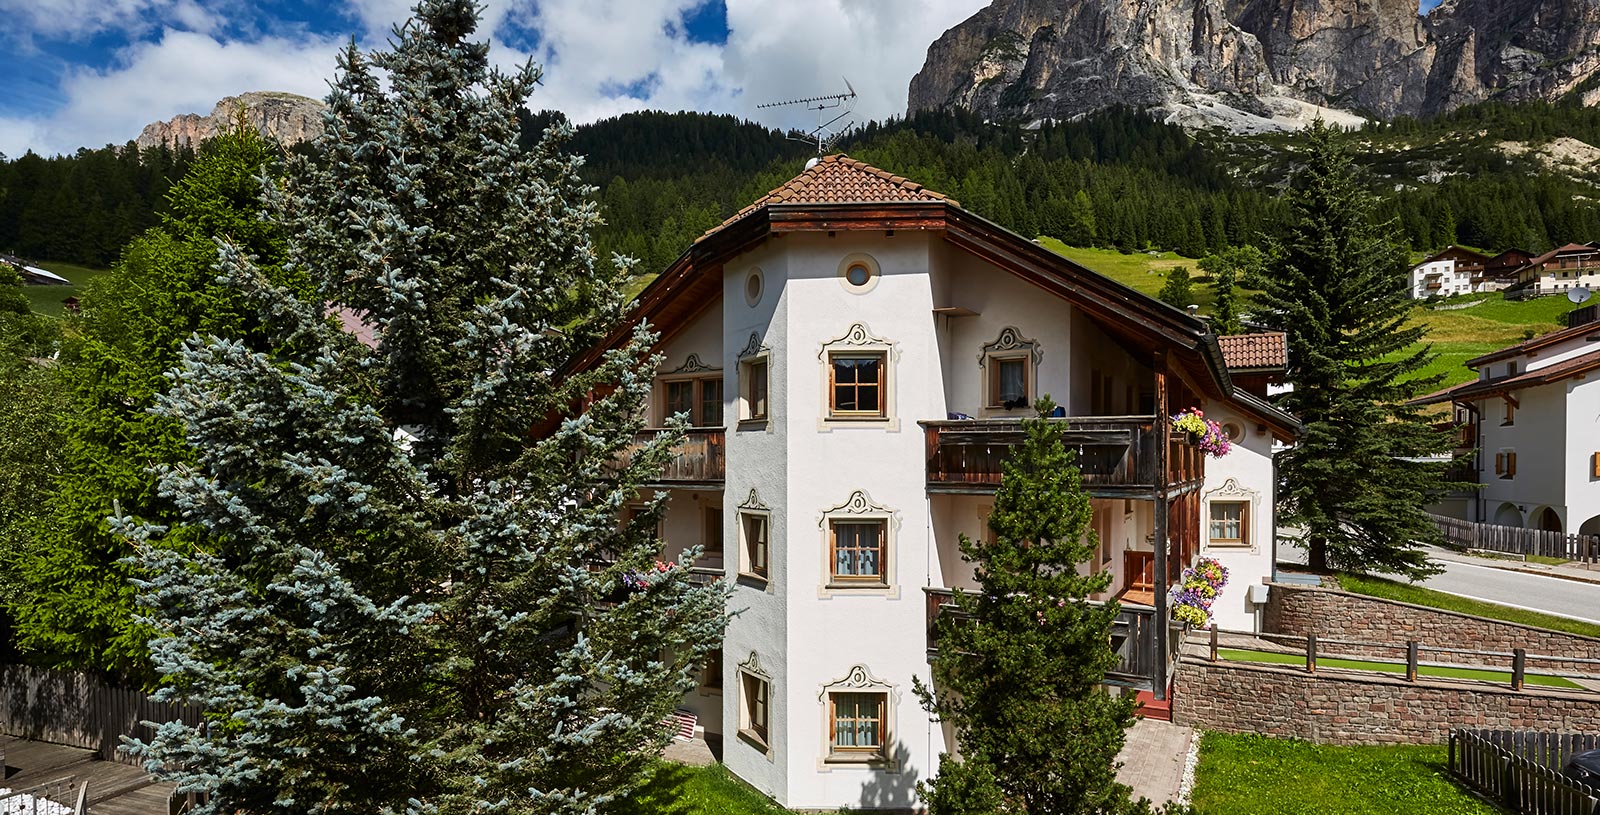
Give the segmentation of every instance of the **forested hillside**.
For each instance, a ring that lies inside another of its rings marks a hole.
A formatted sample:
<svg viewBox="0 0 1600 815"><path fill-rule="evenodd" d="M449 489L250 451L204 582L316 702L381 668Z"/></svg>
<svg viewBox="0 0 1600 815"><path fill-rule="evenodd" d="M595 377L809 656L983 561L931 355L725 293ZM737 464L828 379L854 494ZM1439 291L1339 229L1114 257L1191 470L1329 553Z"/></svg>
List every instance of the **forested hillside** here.
<svg viewBox="0 0 1600 815"><path fill-rule="evenodd" d="M989 123L964 112L931 112L861 127L836 148L949 194L970 209L1025 235L1051 235L1073 245L1133 250L1169 249L1194 258L1280 232L1285 215L1277 194L1292 168L1287 155L1294 136L1198 136L1130 110L1110 110L1086 119L1029 129ZM1548 104L1483 104L1428 121L1401 119L1352 134L1387 217L1396 217L1413 248L1422 251L1457 242L1491 250L1514 246L1534 251L1600 236L1600 173L1582 150L1600 144L1600 109ZM576 127L571 148L587 157L586 177L596 185L608 225L596 236L598 250L635 257L641 274L658 273L684 251L699 234L799 171L810 154L808 146L772 129L724 115L644 112ZM32 154L0 163L0 249L27 257L105 266L134 234L155 223L167 188L193 157L186 152L135 149L130 144L45 160ZM545 112L526 116L527 142L560 114Z"/></svg>

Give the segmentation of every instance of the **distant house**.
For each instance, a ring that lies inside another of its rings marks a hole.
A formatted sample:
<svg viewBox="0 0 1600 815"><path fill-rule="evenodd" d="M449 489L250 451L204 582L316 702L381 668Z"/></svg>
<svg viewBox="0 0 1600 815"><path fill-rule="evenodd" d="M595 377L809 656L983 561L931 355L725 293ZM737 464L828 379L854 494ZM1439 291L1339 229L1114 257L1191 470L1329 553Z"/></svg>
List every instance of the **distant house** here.
<svg viewBox="0 0 1600 815"><path fill-rule="evenodd" d="M1592 244L1571 243L1531 259L1519 273L1519 283L1528 286L1538 295L1560 294L1577 287L1595 288L1600 285L1600 248Z"/></svg>
<svg viewBox="0 0 1600 815"><path fill-rule="evenodd" d="M1464 448L1478 451L1467 477L1482 486L1475 493L1454 498L1441 507L1442 511L1469 520L1528 528L1600 535L1600 323L1591 322L1571 326L1468 361L1466 365L1479 373L1477 379L1416 400L1420 404L1453 404Z"/></svg>
<svg viewBox="0 0 1600 815"><path fill-rule="evenodd" d="M1234 384L1239 388L1263 398L1279 391L1284 384L1288 362L1287 337L1282 331L1218 336L1218 342Z"/></svg>
<svg viewBox="0 0 1600 815"><path fill-rule="evenodd" d="M71 281L45 269L29 265L20 259L12 256L0 255L0 263L9 266L20 275L25 285L72 285Z"/></svg>
<svg viewBox="0 0 1600 815"><path fill-rule="evenodd" d="M1534 253L1512 247L1488 259L1484 268L1484 291L1496 291L1510 288L1518 283L1521 270L1536 256Z"/></svg>
<svg viewBox="0 0 1600 815"><path fill-rule="evenodd" d="M1423 299L1484 291L1484 271L1490 257L1472 250L1453 245L1425 259L1411 270L1411 295L1413 299Z"/></svg>

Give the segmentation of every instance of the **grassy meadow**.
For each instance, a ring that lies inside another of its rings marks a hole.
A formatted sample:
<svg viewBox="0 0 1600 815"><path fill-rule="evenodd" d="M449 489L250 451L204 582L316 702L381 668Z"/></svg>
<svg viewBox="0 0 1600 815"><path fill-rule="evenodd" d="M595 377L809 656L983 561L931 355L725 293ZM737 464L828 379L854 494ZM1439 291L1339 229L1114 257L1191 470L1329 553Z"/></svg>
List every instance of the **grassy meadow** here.
<svg viewBox="0 0 1600 815"><path fill-rule="evenodd" d="M30 301L33 312L55 316L61 316L65 308L62 301L69 296L76 295L81 296L83 289L96 277L108 271L59 262L45 261L32 264L61 276L71 281L73 285L42 286L24 285L23 291Z"/></svg>

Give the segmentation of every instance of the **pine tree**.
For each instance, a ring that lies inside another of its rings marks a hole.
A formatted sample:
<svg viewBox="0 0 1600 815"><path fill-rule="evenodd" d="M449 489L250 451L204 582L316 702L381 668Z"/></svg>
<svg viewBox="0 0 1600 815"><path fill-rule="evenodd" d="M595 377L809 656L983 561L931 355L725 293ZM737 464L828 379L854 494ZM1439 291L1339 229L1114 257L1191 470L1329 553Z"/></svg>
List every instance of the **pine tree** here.
<svg viewBox="0 0 1600 815"><path fill-rule="evenodd" d="M1176 308L1185 309L1189 306L1195 304L1192 288L1192 277L1187 267L1181 266L1175 266L1167 273L1164 284L1158 295L1158 299Z"/></svg>
<svg viewBox="0 0 1600 815"><path fill-rule="evenodd" d="M1266 261L1265 255L1258 249L1252 246L1236 246L1202 259L1198 265L1210 277L1215 299L1211 309L1211 320L1213 331L1218 334L1236 334L1244 330L1239 313L1239 285L1257 285Z"/></svg>
<svg viewBox="0 0 1600 815"><path fill-rule="evenodd" d="M662 724L723 632L726 587L691 583L685 564L659 564L654 522L661 503L624 524L621 513L665 462L677 438L668 433L632 452L654 366L643 329L591 370L563 373L574 356L596 345L619 323L627 264L597 262L588 236L599 220L575 159L561 150L570 129L554 125L530 151L518 148L518 112L540 77L532 65L508 75L490 69L471 0L423 0L386 50L367 56L351 46L342 55L323 137L265 193L270 217L290 235L289 259L307 271L321 305L303 303L266 279L251 260L224 243L220 268L275 333L270 355L222 338L192 339L158 412L184 423L194 465L161 467L159 485L212 551L153 546L172 531L119 518L116 529L140 542L141 598L159 635L150 646L163 683L157 698L193 702L209 713L208 728L171 723L131 749L153 773L214 794L201 812L604 813L636 786L671 734ZM358 318L373 339L370 348L325 315L324 307Z"/></svg>
<svg viewBox="0 0 1600 815"><path fill-rule="evenodd" d="M1259 299L1265 322L1287 333L1291 390L1278 403L1305 424L1304 437L1281 457L1280 524L1301 527L1312 568L1336 567L1418 576L1431 570L1419 544L1436 542L1440 534L1423 509L1446 486L1441 463L1419 463L1418 458L1445 453L1452 446L1448 433L1435 431L1407 401L1436 387L1440 377L1418 376L1434 357L1423 341L1424 327L1405 327L1413 304L1407 297L1408 253L1395 239L1392 223L1376 223L1374 198L1362 187L1336 130L1318 121L1303 136L1302 168L1293 179L1289 198L1295 216L1287 240L1272 253L1275 259Z"/></svg>
<svg viewBox="0 0 1600 815"><path fill-rule="evenodd" d="M259 174L278 157L278 149L241 122L206 144L191 172L169 192L165 222L129 244L117 266L86 293L75 339L65 348L59 377L70 396L62 419L63 463L54 481L49 515L39 525L17 564L27 589L14 607L19 640L35 660L52 666L91 671L142 687L155 681L147 647L150 631L134 622L136 607L126 544L109 533L106 520L119 505L124 514L155 523L176 519L174 506L156 495L149 468L157 464L186 462L190 457L177 422L150 414L156 395L168 386L162 374L178 362L184 341L196 331L243 339L264 350L262 338L246 324L241 300L216 280L217 247L213 236L226 236L282 282L282 240L275 228L261 221Z"/></svg>
<svg viewBox="0 0 1600 815"><path fill-rule="evenodd" d="M941 755L938 776L918 789L934 815L1002 815L1006 813L1116 813L1141 808L1129 802L1129 788L1116 782L1114 760L1133 721L1133 699L1108 695L1101 683L1117 660L1109 645L1109 630L1118 613L1117 604L1093 605L1085 599L1109 587L1109 572L1079 573L1096 549L1090 499L1056 425L1044 419L1055 407L1047 397L1036 405L1040 418L1024 420L1024 440L1007 458L989 522L993 542L959 538L963 558L974 563L978 592L956 594L957 611L938 620L939 650L932 664L933 689L915 681L915 691L931 714L954 727L961 756Z"/></svg>

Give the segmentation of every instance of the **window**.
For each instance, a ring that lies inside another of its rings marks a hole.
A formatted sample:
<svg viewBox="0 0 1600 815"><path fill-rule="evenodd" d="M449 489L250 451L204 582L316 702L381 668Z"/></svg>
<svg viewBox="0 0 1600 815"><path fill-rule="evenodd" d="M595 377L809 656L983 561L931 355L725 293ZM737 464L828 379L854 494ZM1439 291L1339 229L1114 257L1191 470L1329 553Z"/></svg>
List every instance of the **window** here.
<svg viewBox="0 0 1600 815"><path fill-rule="evenodd" d="M881 418L885 416L884 401L885 357L884 353L838 352L829 354L830 372L830 415L836 418Z"/></svg>
<svg viewBox="0 0 1600 815"><path fill-rule="evenodd" d="M1503 400L1504 413L1501 426L1513 426L1515 423L1515 416L1517 407L1517 403L1508 397Z"/></svg>
<svg viewBox="0 0 1600 815"><path fill-rule="evenodd" d="M763 275L760 269L752 269L746 277L745 286L745 298L748 306L754 307L758 305L764 292L764 284Z"/></svg>
<svg viewBox="0 0 1600 815"><path fill-rule="evenodd" d="M1515 477L1516 471L1516 451L1502 450L1496 454L1495 472L1501 479L1511 479Z"/></svg>
<svg viewBox="0 0 1600 815"><path fill-rule="evenodd" d="M866 294L876 287L881 277L881 270L876 260L870 255L863 253L852 253L842 258L837 268L837 275L840 285L844 290L853 294Z"/></svg>
<svg viewBox="0 0 1600 815"><path fill-rule="evenodd" d="M669 380L664 383L665 400L664 420L678 414L686 414L692 427L723 427L723 381L721 376Z"/></svg>
<svg viewBox="0 0 1600 815"><path fill-rule="evenodd" d="M884 569L885 545L885 522L881 520L867 521L833 521L832 526L832 577L835 582L859 582L881 584L886 582Z"/></svg>
<svg viewBox="0 0 1600 815"><path fill-rule="evenodd" d="M744 366L746 419L755 420L764 420L768 418L768 364L766 358L749 361Z"/></svg>
<svg viewBox="0 0 1600 815"><path fill-rule="evenodd" d="M1600 452L1595 452L1592 456L1592 478L1600 479Z"/></svg>
<svg viewBox="0 0 1600 815"><path fill-rule="evenodd" d="M739 731L740 735L753 741L761 748L766 749L769 742L769 729L770 683L765 679L752 673L741 671L741 717Z"/></svg>
<svg viewBox="0 0 1600 815"><path fill-rule="evenodd" d="M722 517L721 507L704 507L703 512L703 557L708 560L720 561L724 555Z"/></svg>
<svg viewBox="0 0 1600 815"><path fill-rule="evenodd" d="M831 754L880 755L887 740L886 725L886 694L873 692L836 692L828 694L831 709L830 724Z"/></svg>
<svg viewBox="0 0 1600 815"><path fill-rule="evenodd" d="M742 543L741 561L739 570L740 574L755 577L764 580L769 576L768 556L769 552L769 516L762 513L740 512Z"/></svg>
<svg viewBox="0 0 1600 815"><path fill-rule="evenodd" d="M846 281L852 286L857 288L866 286L871 280L872 276L871 270L863 263L855 263L848 266L844 276Z"/></svg>
<svg viewBox="0 0 1600 815"><path fill-rule="evenodd" d="M723 678L722 674L723 662L723 653L721 647L711 651L701 669L701 686L703 690L720 693L723 687Z"/></svg>
<svg viewBox="0 0 1600 815"><path fill-rule="evenodd" d="M1028 361L1027 357L990 358L988 367L990 384L988 406L997 408L1014 409L1026 407L1030 401L1030 386L1028 372Z"/></svg>
<svg viewBox="0 0 1600 815"><path fill-rule="evenodd" d="M1246 544L1247 518L1247 503L1242 501L1214 501L1209 504L1210 508L1209 538L1212 545L1230 545L1241 546Z"/></svg>

